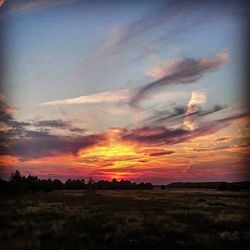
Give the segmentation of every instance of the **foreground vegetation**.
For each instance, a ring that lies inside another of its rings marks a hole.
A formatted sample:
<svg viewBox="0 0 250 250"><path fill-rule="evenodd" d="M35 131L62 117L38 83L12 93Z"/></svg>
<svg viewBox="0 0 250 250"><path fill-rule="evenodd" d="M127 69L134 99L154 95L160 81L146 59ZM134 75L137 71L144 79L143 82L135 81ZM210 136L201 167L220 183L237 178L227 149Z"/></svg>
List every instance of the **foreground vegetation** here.
<svg viewBox="0 0 250 250"><path fill-rule="evenodd" d="M63 190L51 192L46 194L42 192L18 194L0 194L0 249L115 249L165 249L244 249L248 249L250 242L250 220L248 213L250 208L249 201L249 192L223 192L215 190L185 189L156 189L152 190L98 190L94 193L90 193L86 190L78 191Z"/></svg>

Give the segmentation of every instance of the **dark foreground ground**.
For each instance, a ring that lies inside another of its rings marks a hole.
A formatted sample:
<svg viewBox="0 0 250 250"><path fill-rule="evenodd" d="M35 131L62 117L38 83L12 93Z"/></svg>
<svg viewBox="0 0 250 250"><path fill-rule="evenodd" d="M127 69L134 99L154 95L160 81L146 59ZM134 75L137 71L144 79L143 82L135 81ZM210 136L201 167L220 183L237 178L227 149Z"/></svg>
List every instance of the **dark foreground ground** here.
<svg viewBox="0 0 250 250"><path fill-rule="evenodd" d="M42 193L17 195L0 195L0 249L6 250L11 249L105 249L144 249L165 249L223 249L232 250L250 249L250 229L249 204L250 192L222 192L210 190L172 190L132 191L97 191L96 195L90 195L85 191L59 191L46 194Z"/></svg>

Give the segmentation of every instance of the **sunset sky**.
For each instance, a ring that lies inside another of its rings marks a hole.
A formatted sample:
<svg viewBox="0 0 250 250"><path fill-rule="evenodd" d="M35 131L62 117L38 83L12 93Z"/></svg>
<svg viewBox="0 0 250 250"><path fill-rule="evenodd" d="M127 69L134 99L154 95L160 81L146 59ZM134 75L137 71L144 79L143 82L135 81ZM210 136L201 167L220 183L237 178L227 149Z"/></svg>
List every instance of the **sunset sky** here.
<svg viewBox="0 0 250 250"><path fill-rule="evenodd" d="M246 47L244 33L245 29L244 8L235 1L185 1L181 0L169 1L101 1L53 0L9 0L0 2L1 59L0 132L0 175L6 179L16 168L24 175L32 174L44 178L59 178L63 180L70 178L119 179L127 179L135 181L149 181L156 184L180 181L234 181L245 180L249 163L248 153L249 128L247 107L244 98L244 80Z"/></svg>

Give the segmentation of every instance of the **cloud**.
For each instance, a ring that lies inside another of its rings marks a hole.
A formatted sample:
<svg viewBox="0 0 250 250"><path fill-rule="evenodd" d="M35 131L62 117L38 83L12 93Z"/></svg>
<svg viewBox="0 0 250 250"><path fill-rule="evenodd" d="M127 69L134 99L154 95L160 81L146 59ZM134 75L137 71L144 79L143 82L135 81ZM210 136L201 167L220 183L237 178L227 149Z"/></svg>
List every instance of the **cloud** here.
<svg viewBox="0 0 250 250"><path fill-rule="evenodd" d="M157 111L156 110L152 116L144 120L147 121L145 122L154 125L159 125L168 122L177 122L181 123L184 118L186 117L195 115L198 120L200 116L201 117L213 114L223 110L227 108L227 106L225 105L219 105L217 104L212 107L204 110L200 107L194 112L190 114L186 114L187 112L187 106L183 105L181 105L175 106L172 110L166 109L168 110Z"/></svg>
<svg viewBox="0 0 250 250"><path fill-rule="evenodd" d="M217 104L215 105L211 108L207 110L201 110L197 113L199 113L199 116L203 116L212 114L223 110L227 108L227 106L225 105L219 105Z"/></svg>
<svg viewBox="0 0 250 250"><path fill-rule="evenodd" d="M170 129L163 127L145 127L131 131L130 133L124 135L122 139L132 141L144 144L157 145L168 145L181 143L192 139L201 136L215 133L226 126L225 124L213 124L213 126L210 124L202 124L204 125L194 130L187 130L182 128Z"/></svg>
<svg viewBox="0 0 250 250"><path fill-rule="evenodd" d="M22 135L23 131L23 123L20 123L14 119L13 114L15 110L14 106L7 105L5 96L1 93L0 94L0 126L1 124L0 131L0 155L8 155L9 153L9 145L11 138L12 138L18 135Z"/></svg>
<svg viewBox="0 0 250 250"><path fill-rule="evenodd" d="M0 137L1 141L0 146L0 155L8 155L17 157L22 160L27 160L37 158L41 158L51 156L63 155L68 154L76 155L79 150L85 148L89 147L98 143L104 140L104 136L100 134L77 136L66 136L50 134L49 131L43 130L44 131L29 130L22 128L11 128L5 131L0 131Z"/></svg>
<svg viewBox="0 0 250 250"><path fill-rule="evenodd" d="M22 14L41 9L53 7L62 5L71 4L72 4L78 1L76 0L20 0L16 1L3 1L3 3L6 2L6 11L3 16L6 17L6 16L17 15ZM0 4L1 6L1 2Z"/></svg>
<svg viewBox="0 0 250 250"><path fill-rule="evenodd" d="M171 0L162 3L158 8L151 8L151 11L142 14L141 17L130 23L124 27L119 27L119 30L115 29L114 35L112 38L112 45L109 51L117 54L122 53L126 56L130 51L128 50L136 50L140 55L135 54L135 60L142 59L152 53L152 49L148 48L166 46L167 42L180 35L190 32L194 32L196 28L201 26L217 18L222 14L220 13L231 15L229 16L241 14L238 7L241 5L232 1L223 0L219 1L213 0L209 1L203 0L199 1L193 0L186 1L182 0ZM157 32L158 29L162 32Z"/></svg>
<svg viewBox="0 0 250 250"><path fill-rule="evenodd" d="M0 137L3 137L3 133L10 135L13 135L20 134L23 128L23 126L29 125L29 123L27 122L20 122L14 119L13 115L16 110L16 108L7 104L5 96L1 93L0 94L0 123L1 125L0 130L1 132ZM0 142L1 144L1 140Z"/></svg>
<svg viewBox="0 0 250 250"><path fill-rule="evenodd" d="M65 155L77 155L80 149L81 150L107 141L108 133L106 132L98 134L68 135L70 136L52 134L45 128L58 128L78 131L80 128L73 127L70 121L60 120L43 120L31 122L19 122L15 120L12 114L13 108L5 103L5 99L1 95L0 102L0 114L1 120L6 128L0 131L0 151L1 155L13 156L23 161L35 159ZM231 124L233 120L244 118L250 114L246 113L235 113L230 116L221 118L210 122L202 123L198 127L193 130L188 130L182 127L168 128L164 126L146 126L137 129L121 128L117 129L120 140L128 141L134 143L150 145L170 145L184 142L200 136L212 134ZM168 112L169 119L179 118L185 115L186 111L185 107L182 106L173 108L172 113ZM222 110L222 106L217 105L212 108L205 111L201 110L197 111L201 116ZM149 152L150 156L157 156L175 153L170 150L156 150ZM33 126L39 128L39 130L30 130L28 126Z"/></svg>
<svg viewBox="0 0 250 250"><path fill-rule="evenodd" d="M47 128L51 128L66 129L72 132L78 132L82 133L87 131L84 129L73 126L71 121L64 120L58 119L56 120L42 120L36 121L32 123L31 124L31 125L42 128L47 127Z"/></svg>
<svg viewBox="0 0 250 250"><path fill-rule="evenodd" d="M70 122L61 120L47 120L37 121L33 123L31 122L19 122L15 120L12 114L13 110L13 107L6 104L4 95L0 95L0 120L3 126L0 131L0 155L6 155L18 157L19 159L24 160L67 154L75 155L80 149L89 147L98 143L104 139L104 136L100 134L77 136L68 136L54 135L43 129L45 127L60 128L67 129L73 132L84 132L82 129L72 126ZM36 126L43 130L38 131L34 130L28 130L25 126Z"/></svg>
<svg viewBox="0 0 250 250"><path fill-rule="evenodd" d="M4 101L3 97L1 97L0 100L0 121L3 123L8 123L12 121L13 119L12 113L10 111L12 107L7 105Z"/></svg>
<svg viewBox="0 0 250 250"><path fill-rule="evenodd" d="M168 110L154 111L153 115L152 116L144 120L148 123L148 122L151 124L160 124L165 122L171 120L178 118L178 119L184 117L182 116L186 113L187 107L184 105L177 105L179 106L175 106L172 110L166 109Z"/></svg>
<svg viewBox="0 0 250 250"><path fill-rule="evenodd" d="M216 139L215 143L216 142L226 142L230 140L230 138L228 137L223 137Z"/></svg>
<svg viewBox="0 0 250 250"><path fill-rule="evenodd" d="M206 94L205 92L197 91L192 91L192 95L187 105L187 109L183 122L186 128L192 130L198 126L196 116L197 116L196 113L201 109L201 105L205 103L206 101Z"/></svg>
<svg viewBox="0 0 250 250"><path fill-rule="evenodd" d="M5 98L1 93L0 95L0 121L4 126L9 135L12 133L13 136L13 134L17 134L17 131L21 132L26 131L24 127L33 126L41 128L53 128L66 129L72 132L86 132L86 130L84 129L73 126L71 121L63 120L59 119L55 120L46 120L30 121L20 122L14 119L13 114L16 110L16 108L7 104L5 100Z"/></svg>
<svg viewBox="0 0 250 250"><path fill-rule="evenodd" d="M34 124L33 125L41 127L45 127L62 128L67 128L71 126L71 123L68 121L66 121L58 119L59 120L41 120L34 122Z"/></svg>
<svg viewBox="0 0 250 250"><path fill-rule="evenodd" d="M229 55L228 51L224 50L218 53L217 53L215 57L213 58L198 59L188 58L175 62L171 65L165 69L165 75L160 79L154 81L139 89L135 95L131 98L130 103L133 106L135 106L152 92L162 87L167 86L171 84L186 84L193 83L197 81L206 73L218 70L228 61Z"/></svg>
<svg viewBox="0 0 250 250"><path fill-rule="evenodd" d="M170 129L163 126L147 126L140 128L132 130L124 130L122 137L125 140L131 141L133 142L151 145L168 145L182 143L201 136L213 134L230 125L233 121L244 118L245 119L249 119L249 113L247 112L237 114L233 114L230 116L222 118L209 122L201 123L199 127L190 130L180 127Z"/></svg>
<svg viewBox="0 0 250 250"><path fill-rule="evenodd" d="M163 127L144 127L137 129L133 130L127 134L126 133L123 137L124 140L134 141L139 143L155 145L162 144L174 144L183 140L183 139L180 138L185 138L188 132L189 131L187 131L183 129L168 129L162 126Z"/></svg>
<svg viewBox="0 0 250 250"><path fill-rule="evenodd" d="M108 30L104 31L102 36L94 43L89 46L87 52L83 55L82 62L77 71L77 79L84 80L94 84L98 84L105 79L106 82L121 82L120 74L126 74L129 78L128 70L131 66L142 62L142 60L159 52L165 47L175 43L175 39L177 36L193 32L200 32L200 28L205 24L209 24L211 20L215 20L221 16L222 12L224 16L230 10L229 15L233 11L237 12L237 8L233 8L234 4L230 2L222 0L224 2L212 1L195 1L172 0L159 3L154 7L147 9L142 7L136 2L132 4L139 10L136 20L130 20L130 22L124 25L117 23ZM112 13L114 6L113 4L107 4L107 7ZM121 8L118 3L115 7ZM133 75L129 81L134 80Z"/></svg>
<svg viewBox="0 0 250 250"><path fill-rule="evenodd" d="M98 135L76 136L77 137L69 136L62 136L52 135L47 132L37 131L26 131L25 136L20 138L17 140L12 140L8 146L10 155L15 156L23 160L27 160L31 159L47 157L52 156L63 155L67 154L76 155L80 149L86 148L94 145L105 139L102 135Z"/></svg>
<svg viewBox="0 0 250 250"><path fill-rule="evenodd" d="M160 150L162 151L158 151L151 153L150 152L150 156L154 156L159 157L157 156L167 155L175 153L175 151L167 150Z"/></svg>
<svg viewBox="0 0 250 250"><path fill-rule="evenodd" d="M148 41L146 41L141 38L152 31L157 27L164 28L164 25L168 27L173 22L181 17L185 17L186 21L188 15L184 15L181 10L183 6L187 12L190 12L191 8L187 8L190 4L186 4L182 1L170 1L166 4L162 5L155 10L147 13L140 18L131 23L127 26L123 27L118 33L116 29L115 35L117 40L115 46L111 49L115 52L123 52L130 48L132 48L137 45L138 47L138 41L144 43ZM166 36L170 36L179 32L180 26L186 25L186 22L182 22L182 25L178 25L174 26L174 29L170 29Z"/></svg>
<svg viewBox="0 0 250 250"><path fill-rule="evenodd" d="M232 116L226 116L228 117L221 118L215 121L218 122L222 123L225 122L231 122L232 120L236 120L244 118L245 120L246 118L248 122L249 120L249 111L245 111L247 112L244 112L236 114L237 113L230 115Z"/></svg>
<svg viewBox="0 0 250 250"><path fill-rule="evenodd" d="M42 106L47 105L60 105L79 104L87 104L106 103L113 103L126 102L130 99L129 90L127 89L122 89L124 90L111 91L101 92L93 94L85 95L77 97L66 99L50 101L45 102L38 104Z"/></svg>

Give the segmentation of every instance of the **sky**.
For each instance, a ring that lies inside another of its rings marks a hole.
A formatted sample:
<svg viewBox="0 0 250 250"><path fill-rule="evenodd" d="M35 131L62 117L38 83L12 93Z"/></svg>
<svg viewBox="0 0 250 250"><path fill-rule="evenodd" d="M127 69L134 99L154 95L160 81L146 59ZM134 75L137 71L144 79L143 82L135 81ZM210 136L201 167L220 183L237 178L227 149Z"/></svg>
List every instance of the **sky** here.
<svg viewBox="0 0 250 250"><path fill-rule="evenodd" d="M69 178L119 179L127 179L139 182L148 181L156 184L180 181L237 181L247 179L249 160L249 116L244 85L246 45L245 34L247 13L243 5L232 1L185 1L181 0L133 1L104 1L54 0L1 0L0 6L1 56L0 123L0 176L6 178L17 169L24 175L36 175L42 178L58 178L65 180Z"/></svg>

